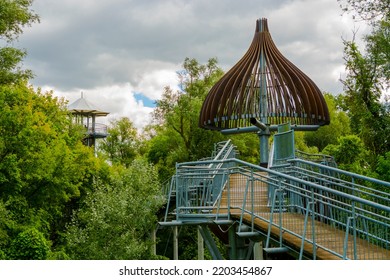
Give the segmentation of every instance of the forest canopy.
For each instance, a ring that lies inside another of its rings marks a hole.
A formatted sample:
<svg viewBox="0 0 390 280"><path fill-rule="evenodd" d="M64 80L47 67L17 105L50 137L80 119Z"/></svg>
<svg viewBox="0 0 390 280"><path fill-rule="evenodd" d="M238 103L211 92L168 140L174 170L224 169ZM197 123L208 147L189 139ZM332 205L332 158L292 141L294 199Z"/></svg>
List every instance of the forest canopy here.
<svg viewBox="0 0 390 280"><path fill-rule="evenodd" d="M172 257L166 251L167 236L162 236L156 255L151 251L155 244L152 237L158 220L162 218L165 202L164 189L174 173L176 163L196 160L210 156L216 143L230 138L240 153L240 159L256 164L259 160L259 143L256 133L227 136L218 132L205 130L198 126L199 111L208 92L224 73L214 56L203 63L194 58L185 58L178 73L179 91L168 86L162 89L161 98L157 100L152 114L153 120L143 131L138 131L129 117L112 120L108 126L108 137L100 141L95 150L83 143L86 133L83 126L75 123L67 109L67 100L55 96L55 92L44 92L30 84L33 72L21 66L28 51L15 48L13 42L33 23L39 23L39 16L31 10L32 0L9 1L0 0L0 37L4 42L0 52L0 259L160 259ZM388 1L340 0L341 9L368 23L372 31L365 36L363 48L354 41L344 41L344 58L347 75L341 82L345 88L343 94L323 93L331 115L331 123L315 132L296 132L296 148L305 152L329 154L335 158L340 168L390 182L390 104L389 89L390 35L389 8ZM195 232L183 230L183 249L180 257L187 259L196 258L193 243Z"/></svg>

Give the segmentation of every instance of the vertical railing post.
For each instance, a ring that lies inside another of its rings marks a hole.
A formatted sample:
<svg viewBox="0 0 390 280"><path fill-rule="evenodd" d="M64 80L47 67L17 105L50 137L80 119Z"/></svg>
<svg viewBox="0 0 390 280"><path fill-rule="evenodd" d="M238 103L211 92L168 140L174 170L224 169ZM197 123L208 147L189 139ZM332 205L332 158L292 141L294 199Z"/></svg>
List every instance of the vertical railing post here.
<svg viewBox="0 0 390 280"><path fill-rule="evenodd" d="M278 189L274 190L272 202L271 208L270 219L268 226L268 228L266 244L265 248L269 248L269 244L270 240L271 231L273 220L273 216L275 208L276 198L276 197L281 190L281 182L282 181L278 180L278 185L279 183ZM280 214L281 216L281 213Z"/></svg>
<svg viewBox="0 0 390 280"><path fill-rule="evenodd" d="M305 216L304 223L304 227L302 237L300 252L299 258L300 260L303 258L304 244L306 240L306 236L308 220L309 213L311 212L311 216L312 234L313 256L313 260L317 259L316 258L316 253L317 249L316 245L315 226L315 205L314 192L313 188L310 188L311 192L311 197L310 195L311 200L307 203Z"/></svg>
<svg viewBox="0 0 390 280"><path fill-rule="evenodd" d="M347 258L348 242L349 233L350 221L352 218L353 217L348 217L347 219L346 232L344 241L343 250L343 259L346 259Z"/></svg>
<svg viewBox="0 0 390 280"><path fill-rule="evenodd" d="M227 187L228 187L227 192L228 192L227 195L228 195L227 200L227 208L228 216L228 220L230 220L230 216L231 210L230 212L231 206L231 188L230 183L231 171L229 168L228 170Z"/></svg>
<svg viewBox="0 0 390 280"><path fill-rule="evenodd" d="M166 194L167 199L167 203L165 213L164 222L166 222L169 211L171 200L171 198L173 194L173 186L176 182L176 175L174 175L171 180L169 188L168 194ZM176 191L176 197L177 195L177 189ZM177 197L176 198L177 200Z"/></svg>
<svg viewBox="0 0 390 280"><path fill-rule="evenodd" d="M197 232L197 237L198 253L198 260L204 260L204 240L200 231L198 227Z"/></svg>
<svg viewBox="0 0 390 280"><path fill-rule="evenodd" d="M353 214L353 216L347 218L346 232L345 237L343 249L343 259L346 259L347 257L348 246L349 232L351 224L352 222L353 232L353 253L355 261L357 258L357 253L356 234L356 218Z"/></svg>
<svg viewBox="0 0 390 280"><path fill-rule="evenodd" d="M253 233L254 231L254 219L255 215L254 210L254 180L253 171L251 168L251 229Z"/></svg>
<svg viewBox="0 0 390 280"><path fill-rule="evenodd" d="M176 190L176 220L179 220L179 209L182 193L182 189L180 185L179 184L179 175L177 175L175 176ZM178 174L177 168L176 170L176 174Z"/></svg>
<svg viewBox="0 0 390 280"><path fill-rule="evenodd" d="M178 240L178 226L173 226L173 258L174 260L178 260L178 245L179 247Z"/></svg>
<svg viewBox="0 0 390 280"><path fill-rule="evenodd" d="M315 203L314 194L314 190L315 189L311 188L311 199L313 203L312 204L312 214L311 218L312 226L312 232L313 250L313 260L316 260L316 253L317 249L316 244L316 240L315 223Z"/></svg>
<svg viewBox="0 0 390 280"><path fill-rule="evenodd" d="M352 212L353 222L352 220L353 226L353 238L354 254L354 258L356 261L357 257L357 240L356 223L356 214L355 201L352 201ZM351 180L352 184L353 191L352 194L354 196L356 196L355 185L355 180L353 176Z"/></svg>
<svg viewBox="0 0 390 280"><path fill-rule="evenodd" d="M243 201L241 212L239 224L239 232L241 231L241 227L243 222L243 218L245 211L246 204L247 200L247 195L249 187L249 185L251 180L249 179L251 178L247 179L245 189Z"/></svg>
<svg viewBox="0 0 390 280"><path fill-rule="evenodd" d="M217 200L217 205L216 220L217 218L218 220L220 211L222 199L223 186L225 183L226 181L227 200L227 211L228 219L230 219L230 210L229 206L230 202L230 192L229 188L230 184L229 169L224 169L222 175L222 179L220 183L221 186L219 188L219 197L217 197L218 201ZM215 200L213 197L213 202L214 204ZM215 180L213 185L214 186L215 184Z"/></svg>
<svg viewBox="0 0 390 280"><path fill-rule="evenodd" d="M282 214L283 210L282 206L283 202L283 190L281 188L281 184L279 180L279 187L278 191L279 197L279 243L281 248L282 246L283 238L282 233L283 235L282 218Z"/></svg>
<svg viewBox="0 0 390 280"><path fill-rule="evenodd" d="M228 234L230 251L229 252L229 256L231 260L236 260L237 258L237 252L236 235L236 231L235 224L233 224L233 225L229 227Z"/></svg>
<svg viewBox="0 0 390 280"><path fill-rule="evenodd" d="M310 207L313 202L311 201L309 201L306 206L306 211L304 221L304 226L302 235L301 244L299 259L300 260L302 260L303 257L304 245L306 237L307 227L308 218L310 210Z"/></svg>

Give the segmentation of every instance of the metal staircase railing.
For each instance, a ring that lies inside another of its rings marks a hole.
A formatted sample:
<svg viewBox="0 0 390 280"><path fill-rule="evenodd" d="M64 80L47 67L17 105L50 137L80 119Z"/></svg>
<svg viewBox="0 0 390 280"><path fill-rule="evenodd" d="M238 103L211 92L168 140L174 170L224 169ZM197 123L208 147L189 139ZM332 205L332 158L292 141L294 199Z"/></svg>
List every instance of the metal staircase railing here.
<svg viewBox="0 0 390 280"><path fill-rule="evenodd" d="M226 182L227 177L219 171L232 166L232 163L224 163L219 161L235 157L237 152L235 147L230 140L215 143L212 159L204 159L197 161L195 165L186 166L182 164L176 164L176 173L171 179L169 184L165 184L165 192L167 199L167 203L166 212L164 220L166 223L171 202L175 201L176 207L175 212L178 214L182 212L195 212L204 214L212 209L212 205L221 193L221 190Z"/></svg>
<svg viewBox="0 0 390 280"><path fill-rule="evenodd" d="M312 253L315 260L317 250L328 252L337 257L355 259L390 258L390 212L389 193L374 189L371 184L376 184L376 188L380 187L385 188L390 187L390 183L381 181L317 164L310 163L314 166L334 173L338 172L351 177L351 182L328 176L319 180L317 175L310 178L301 176L297 178L297 173L276 173L268 171L269 175L266 180L263 176L256 180L267 181L272 200L270 214L263 211L250 213L252 207L241 207L251 215L252 220L256 218L269 223L267 234L266 248L270 245L271 227L279 228L279 247L285 246L281 237L287 233L302 240L299 254L299 258L303 257L305 242L313 246ZM304 163L304 161L296 159L291 161ZM360 179L360 184L355 184L356 178ZM251 166L252 170L257 170L260 168ZM363 182L372 187L361 185ZM252 190L246 189L247 194ZM248 176L248 180L254 179ZM250 197L256 197L256 193Z"/></svg>
<svg viewBox="0 0 390 280"><path fill-rule="evenodd" d="M177 172L172 181L171 193L176 188L176 222L199 224L232 219L250 226L250 233L259 234L265 236L266 249L276 246L276 248L286 248L299 254L299 258L306 256L314 258L373 259L390 259L390 210L388 190L390 183L342 171L338 169L297 159L290 160L288 164L276 170L264 168L231 157L235 152L222 152L223 148L214 160L183 163L177 165Z"/></svg>
<svg viewBox="0 0 390 280"><path fill-rule="evenodd" d="M332 156L327 155L323 154L313 154L304 152L299 150L295 150L295 158L301 159L312 162L319 163L323 165L325 165L337 168L337 164Z"/></svg>

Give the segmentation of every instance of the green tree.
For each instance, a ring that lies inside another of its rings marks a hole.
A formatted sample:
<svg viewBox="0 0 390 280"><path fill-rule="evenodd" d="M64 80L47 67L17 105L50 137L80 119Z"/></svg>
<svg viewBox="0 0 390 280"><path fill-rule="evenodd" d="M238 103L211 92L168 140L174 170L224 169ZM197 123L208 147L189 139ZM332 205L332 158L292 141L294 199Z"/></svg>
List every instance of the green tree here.
<svg viewBox="0 0 390 280"><path fill-rule="evenodd" d="M0 144L0 203L7 212L7 216L4 227L0 226L8 237L8 241L0 244L0 249L5 249L18 234L28 228L34 228L43 234L47 238L52 240L54 246L59 240L60 234L75 205L72 203L91 187L90 183L91 177L97 165L93 152L81 143L82 135L80 129L72 124L64 100L54 97L51 92L43 93L40 90L36 91L24 84L13 84L0 86Z"/></svg>
<svg viewBox="0 0 390 280"><path fill-rule="evenodd" d="M338 140L338 144L330 144L323 149L323 153L333 156L339 168L360 174L370 175L369 167L366 160L368 154L363 142L358 136L354 135L348 135L346 136L341 136Z"/></svg>
<svg viewBox="0 0 390 280"><path fill-rule="evenodd" d="M377 165L376 170L375 169L378 178L385 181L390 182L390 151L385 154L386 155L380 156L379 156Z"/></svg>
<svg viewBox="0 0 390 280"><path fill-rule="evenodd" d="M183 150L180 139L178 135L174 134L170 136L166 129L162 129L162 132L158 131L156 135L149 140L149 146L148 150L147 155L148 160L155 165L158 170L159 177L161 182L165 182L171 178L175 171L175 166L176 162L182 162L186 160L186 157L182 156L186 154Z"/></svg>
<svg viewBox="0 0 390 280"><path fill-rule="evenodd" d="M165 87L161 99L156 102L156 107L153 113L154 127L155 135L152 139L149 146L148 159L152 162L162 167L165 171L160 173L166 175L166 171L174 169L175 163L191 160L195 160L210 156L215 142L221 141L225 137L218 133L201 129L198 124L199 113L204 99L210 89L222 74L221 70L217 65L217 60L213 58L208 61L205 65L200 64L197 60L186 58L183 64L183 70L178 73L181 90L174 90L169 87ZM169 166L165 169L163 166Z"/></svg>
<svg viewBox="0 0 390 280"><path fill-rule="evenodd" d="M383 85L377 75L377 68L375 63L368 57L364 57L358 49L355 43L351 42L346 43L346 64L348 72L348 76L344 82L346 93L344 98L345 106L351 119L351 124L352 132L360 136L368 148L375 156L382 154L390 149L390 141L387 139L390 132L390 113L381 99L382 95Z"/></svg>
<svg viewBox="0 0 390 280"><path fill-rule="evenodd" d="M388 136L390 133L390 113L387 102L389 96L386 96L390 85L390 40L389 36L390 32L389 1L345 0L343 5L343 9L354 14L356 18L365 20L372 28L370 33L364 37L365 47L365 51L360 50L354 41L345 41L344 57L347 73L346 78L342 81L345 89L345 95L343 98L344 108L350 117L352 133L358 135L363 141L365 145L370 152L370 164L374 170L377 162L377 157L384 154L390 150L390 142Z"/></svg>
<svg viewBox="0 0 390 280"><path fill-rule="evenodd" d="M351 134L349 118L346 113L338 108L338 98L330 94L325 94L324 97L328 107L331 121L332 122L328 125L320 127L317 131L304 133L304 139L308 146L314 146L318 148L318 151L322 151L327 145L332 144L338 144L338 137L345 136Z"/></svg>
<svg viewBox="0 0 390 280"><path fill-rule="evenodd" d="M239 153L239 158L242 160L255 164L259 164L260 160L260 142L258 135L254 133L245 133L243 134L231 135L230 138L235 146L237 150Z"/></svg>
<svg viewBox="0 0 390 280"><path fill-rule="evenodd" d="M32 4L33 0L0 0L0 38L4 40L6 44L6 46L0 48L0 85L18 82L18 81L30 79L33 75L30 70L24 70L20 67L20 63L26 54L26 50L21 50L13 47L12 42L18 38L23 31L23 27L28 26L35 22L39 22L39 16L33 12L30 8Z"/></svg>
<svg viewBox="0 0 390 280"><path fill-rule="evenodd" d="M317 146L315 145L309 145L307 140L306 139L306 132L300 131L295 131L294 134L294 141L295 149L305 153L311 154L315 154L319 153L319 150Z"/></svg>
<svg viewBox="0 0 390 280"><path fill-rule="evenodd" d="M156 213L163 203L160 186L155 168L142 160L136 158L127 169L119 165L112 167L110 174L106 180L97 177L97 188L86 196L81 207L76 213L72 222L69 226L66 234L67 246L67 252L72 259L148 259L153 258L150 248L151 244L150 234L156 225L157 219Z"/></svg>
<svg viewBox="0 0 390 280"><path fill-rule="evenodd" d="M138 150L140 145L140 141L137 134L137 130L132 123L128 117L124 117L120 119L112 121L108 130L108 136L102 142L99 146L99 150L105 154L112 163L117 163L122 164L126 167L130 165L138 153Z"/></svg>
<svg viewBox="0 0 390 280"><path fill-rule="evenodd" d="M45 260L49 254L50 248L49 243L41 232L34 228L29 228L18 234L11 244L9 251L9 257L13 259L22 260Z"/></svg>
<svg viewBox="0 0 390 280"><path fill-rule="evenodd" d="M357 20L364 20L369 22L374 23L387 17L389 17L390 13L390 4L388 0L381 0L377 1L367 0L338 0L341 7L344 12L352 13Z"/></svg>

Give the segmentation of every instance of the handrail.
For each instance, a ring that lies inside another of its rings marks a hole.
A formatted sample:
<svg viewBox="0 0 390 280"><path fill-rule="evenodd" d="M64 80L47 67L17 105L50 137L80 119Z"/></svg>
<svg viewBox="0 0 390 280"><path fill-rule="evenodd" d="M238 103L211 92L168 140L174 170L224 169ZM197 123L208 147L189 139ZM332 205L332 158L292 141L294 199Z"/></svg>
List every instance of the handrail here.
<svg viewBox="0 0 390 280"><path fill-rule="evenodd" d="M390 212L390 207L383 205L358 197L324 186L323 186L298 178L279 172L272 170L253 164L234 158L229 159L212 161L204 161L203 164L212 163L226 163L230 162L234 163L241 164L259 171L266 172L273 175L282 177L282 178L304 184L314 188L347 198L353 201L360 202L376 208L378 208L384 211ZM177 164L178 167L182 167L186 166L197 165L200 163L196 162L185 162ZM375 182L379 183L383 183L390 186L390 183L383 181L371 178ZM347 175L348 174L353 174L353 173L345 171ZM366 176L358 175L362 178ZM323 167L323 164L318 166ZM338 168L334 170L339 170Z"/></svg>
<svg viewBox="0 0 390 280"><path fill-rule="evenodd" d="M370 177L354 173L340 169L333 167L308 161L301 159L295 158L297 159L291 159L287 161L292 163L297 162L306 164L321 168L322 169L331 171L346 175L350 177L353 177L374 183L383 185L389 187L390 187L390 182L388 182Z"/></svg>
<svg viewBox="0 0 390 280"><path fill-rule="evenodd" d="M252 221L254 216L255 217L268 223L268 231L266 247L268 248L270 237L271 227L275 227L279 229L279 241L275 240L279 246L286 246L281 242L282 235L288 234L301 239L301 247L298 258L302 259L304 244L308 243L313 245L313 258L316 259L317 250L327 252L336 257L347 259L347 258L360 259L358 258L390 259L390 241L389 236L390 224L389 207L386 206L372 209L364 205L372 205L378 206L378 203L373 203L369 200L365 200L365 204L359 199L354 199L357 201L349 201L338 198L326 192L315 191L313 187L306 189L303 185L295 184L292 182L281 180L275 176L273 178L274 182L269 181L268 185L276 188L273 197L270 214L270 218L267 218L267 213L252 213ZM298 218L290 213L296 213L305 214L303 230L300 223L291 224ZM294 204L294 198L306 199L306 206ZM287 227L282 226L282 214L287 219L294 219L287 222ZM273 222L272 218L274 213L279 214L279 221ZM317 230L315 228L318 220L325 224ZM306 233L311 227L311 237L306 239ZM290 201L283 201L283 193L285 193ZM242 211L244 211L246 201L244 197L242 207ZM320 208L328 208L326 213L320 212ZM332 232L331 234L321 235L321 232L328 231ZM384 212L374 210L379 208L386 209ZM247 174L247 180L254 180L251 176ZM245 194L250 191L246 186ZM339 236L344 231L344 238ZM254 199L250 203L258 203ZM308 222L309 214L312 222ZM249 226L250 222L248 218L246 221ZM310 185L305 180L305 186ZM359 200L362 203L355 203ZM245 212L251 208L246 208ZM278 212L273 210L278 208ZM341 243L341 247L336 245ZM279 196L277 201L277 192ZM346 194L345 197L351 197ZM319 234L319 238L315 237ZM242 220L241 216L240 225Z"/></svg>
<svg viewBox="0 0 390 280"><path fill-rule="evenodd" d="M333 167L337 167L337 165L333 157L329 155L316 153L316 154L311 153L307 153L296 149L295 152L296 158L305 160L310 159L311 162L317 162L316 158L317 158L322 162L330 163L334 165Z"/></svg>
<svg viewBox="0 0 390 280"><path fill-rule="evenodd" d="M202 178L196 180L199 185L203 185L203 189L213 193L208 193L206 197L202 197L201 200L209 199L210 197L214 197L214 201L219 198L219 194L213 192L219 192L219 190L215 191L215 187L211 189L209 185L210 183L214 184L214 181L218 181L215 177L219 175L218 172L223 166L223 162L216 163L217 159L223 160L230 157L235 156L235 148L232 144L230 138L229 140L222 142L217 143L215 147L215 154L214 159L205 159L197 161L197 172L201 169L205 169L210 174L207 179L204 173L200 175ZM185 176L182 171L183 166L180 164L176 164L176 175L173 176L169 185L166 189L167 199L167 205L166 214L164 220L166 220L168 214L171 198L175 196L177 198L177 188L181 186L180 180L184 178ZM180 197L176 201L176 207L178 208L181 202ZM219 179L226 182L226 178L222 175ZM195 184L194 179L190 182L186 182L186 184Z"/></svg>
<svg viewBox="0 0 390 280"><path fill-rule="evenodd" d="M104 124L100 123L95 123L94 126L91 124L87 127L88 133L92 133L107 134L108 126Z"/></svg>
<svg viewBox="0 0 390 280"><path fill-rule="evenodd" d="M282 166L282 172L277 169L270 169L234 158L229 158L230 152L219 152L217 156L224 159L177 163L177 172L171 186L177 186L176 209L176 220L185 223L206 223L218 220L229 220L234 211L234 217L240 224L244 222L251 226L252 231L260 230L254 228L254 219L260 219L268 224L267 249L271 238L271 228L275 227L279 232L279 241L273 239L280 246L287 246L283 242L285 233L300 239L301 246L312 243L313 253L313 258L321 258L319 251L326 252L340 258L360 258L363 250L356 243L367 242L373 242L371 246L390 250L390 242L388 233L390 229L390 203L386 193L356 183L357 180L378 184L387 188L390 183L328 166L299 159L292 159ZM334 231L343 232L341 249L333 250L325 241L329 238L318 237L316 230L320 221ZM292 215L299 216L304 220L304 231L297 231L282 225L282 215L286 215L284 219L289 219ZM255 197L254 192L267 192L268 202L261 201L261 211L254 208L259 202ZM240 192L231 188L231 178L240 178ZM306 164L310 165L306 171L300 166L293 165ZM344 176L352 177L352 182L342 180ZM390 259L390 252L380 255ZM297 252L302 259L303 247ZM254 187L255 182L267 187ZM332 172L343 176L338 177L332 177ZM225 150L231 151L232 147L224 146ZM315 172L325 170L324 174ZM222 205L221 199L225 201Z"/></svg>

